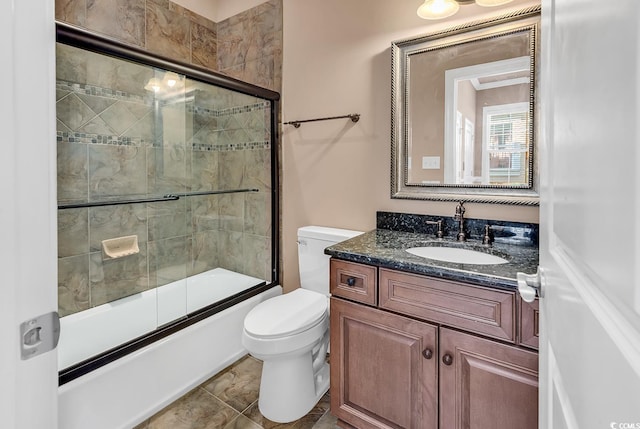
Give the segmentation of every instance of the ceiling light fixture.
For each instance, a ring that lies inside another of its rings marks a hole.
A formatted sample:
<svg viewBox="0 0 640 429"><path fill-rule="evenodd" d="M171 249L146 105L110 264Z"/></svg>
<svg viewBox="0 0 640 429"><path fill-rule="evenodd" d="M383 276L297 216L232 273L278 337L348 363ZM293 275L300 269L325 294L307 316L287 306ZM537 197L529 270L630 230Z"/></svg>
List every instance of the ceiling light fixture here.
<svg viewBox="0 0 640 429"><path fill-rule="evenodd" d="M470 4L474 3L480 6L486 7L490 7L504 5L514 0L425 0L423 4L418 8L417 13L420 18L433 20L436 19L442 19L454 15L459 9L460 5Z"/></svg>

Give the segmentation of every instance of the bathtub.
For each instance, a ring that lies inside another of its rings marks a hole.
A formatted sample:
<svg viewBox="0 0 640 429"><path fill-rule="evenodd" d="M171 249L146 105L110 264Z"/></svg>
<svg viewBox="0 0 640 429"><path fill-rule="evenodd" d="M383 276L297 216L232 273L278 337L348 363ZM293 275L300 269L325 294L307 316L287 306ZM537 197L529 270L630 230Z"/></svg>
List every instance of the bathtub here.
<svg viewBox="0 0 640 429"><path fill-rule="evenodd" d="M147 346L86 374L59 387L59 427L67 429L130 429L246 354L240 342L244 317L258 303L282 293L281 286L275 286L263 292L189 326ZM59 348L59 368L65 368L130 339L152 331L160 326L210 304L236 294L256 284L257 279L219 268L198 275L85 311L62 318Z"/></svg>

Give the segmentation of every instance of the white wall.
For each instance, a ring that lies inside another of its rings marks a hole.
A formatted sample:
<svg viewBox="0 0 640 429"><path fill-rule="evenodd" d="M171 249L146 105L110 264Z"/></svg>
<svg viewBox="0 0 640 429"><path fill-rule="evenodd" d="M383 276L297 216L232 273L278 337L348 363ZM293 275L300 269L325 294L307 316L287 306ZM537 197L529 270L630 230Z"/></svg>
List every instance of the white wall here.
<svg viewBox="0 0 640 429"><path fill-rule="evenodd" d="M430 32L466 21L538 4L538 0L517 0L502 8L483 8L473 5L462 6L459 13L446 21L426 21L417 17L416 10L421 1L357 0L331 0L317 1L283 0L283 121L359 113L363 116L357 124L342 120L304 124L298 129L285 125L283 129L283 203L282 212L283 234L283 284L286 292L298 286L296 232L298 227L310 224L365 230L375 229L375 212L379 210L448 216L454 213L455 203L441 203L390 199L390 90L391 69L390 46L392 41ZM538 222L538 208L527 207L468 204L467 215L472 217Z"/></svg>
<svg viewBox="0 0 640 429"><path fill-rule="evenodd" d="M180 5L213 21L218 22L222 21L232 16L254 7L266 2L268 0L170 0Z"/></svg>

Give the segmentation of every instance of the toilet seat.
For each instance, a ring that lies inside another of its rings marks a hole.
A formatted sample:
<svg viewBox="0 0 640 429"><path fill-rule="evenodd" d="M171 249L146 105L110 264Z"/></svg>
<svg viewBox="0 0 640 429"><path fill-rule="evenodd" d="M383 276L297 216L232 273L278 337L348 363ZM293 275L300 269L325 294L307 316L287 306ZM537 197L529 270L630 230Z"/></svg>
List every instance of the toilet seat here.
<svg viewBox="0 0 640 429"><path fill-rule="evenodd" d="M287 294L272 298L258 305L247 314L244 323L245 332L255 338L266 339L273 339L295 335L310 329L315 326L326 318L328 307L327 297L319 293L303 289L297 289Z"/></svg>

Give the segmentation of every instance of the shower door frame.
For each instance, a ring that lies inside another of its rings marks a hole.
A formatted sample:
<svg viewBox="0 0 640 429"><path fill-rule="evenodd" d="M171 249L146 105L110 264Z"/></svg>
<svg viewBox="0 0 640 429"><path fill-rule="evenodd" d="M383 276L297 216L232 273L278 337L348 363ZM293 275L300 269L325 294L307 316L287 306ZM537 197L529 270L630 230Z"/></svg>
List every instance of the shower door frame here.
<svg viewBox="0 0 640 429"><path fill-rule="evenodd" d="M147 334L64 369L59 372L59 385L62 385L192 325L271 288L279 283L280 268L279 243L280 238L279 209L279 159L278 155L279 139L280 93L238 80L205 68L152 54L146 51L65 23L56 21L56 42L93 52L182 74L187 78L251 96L259 97L270 103L271 204L271 281L266 281L247 290L233 295L218 303L214 303L176 321L163 326Z"/></svg>

